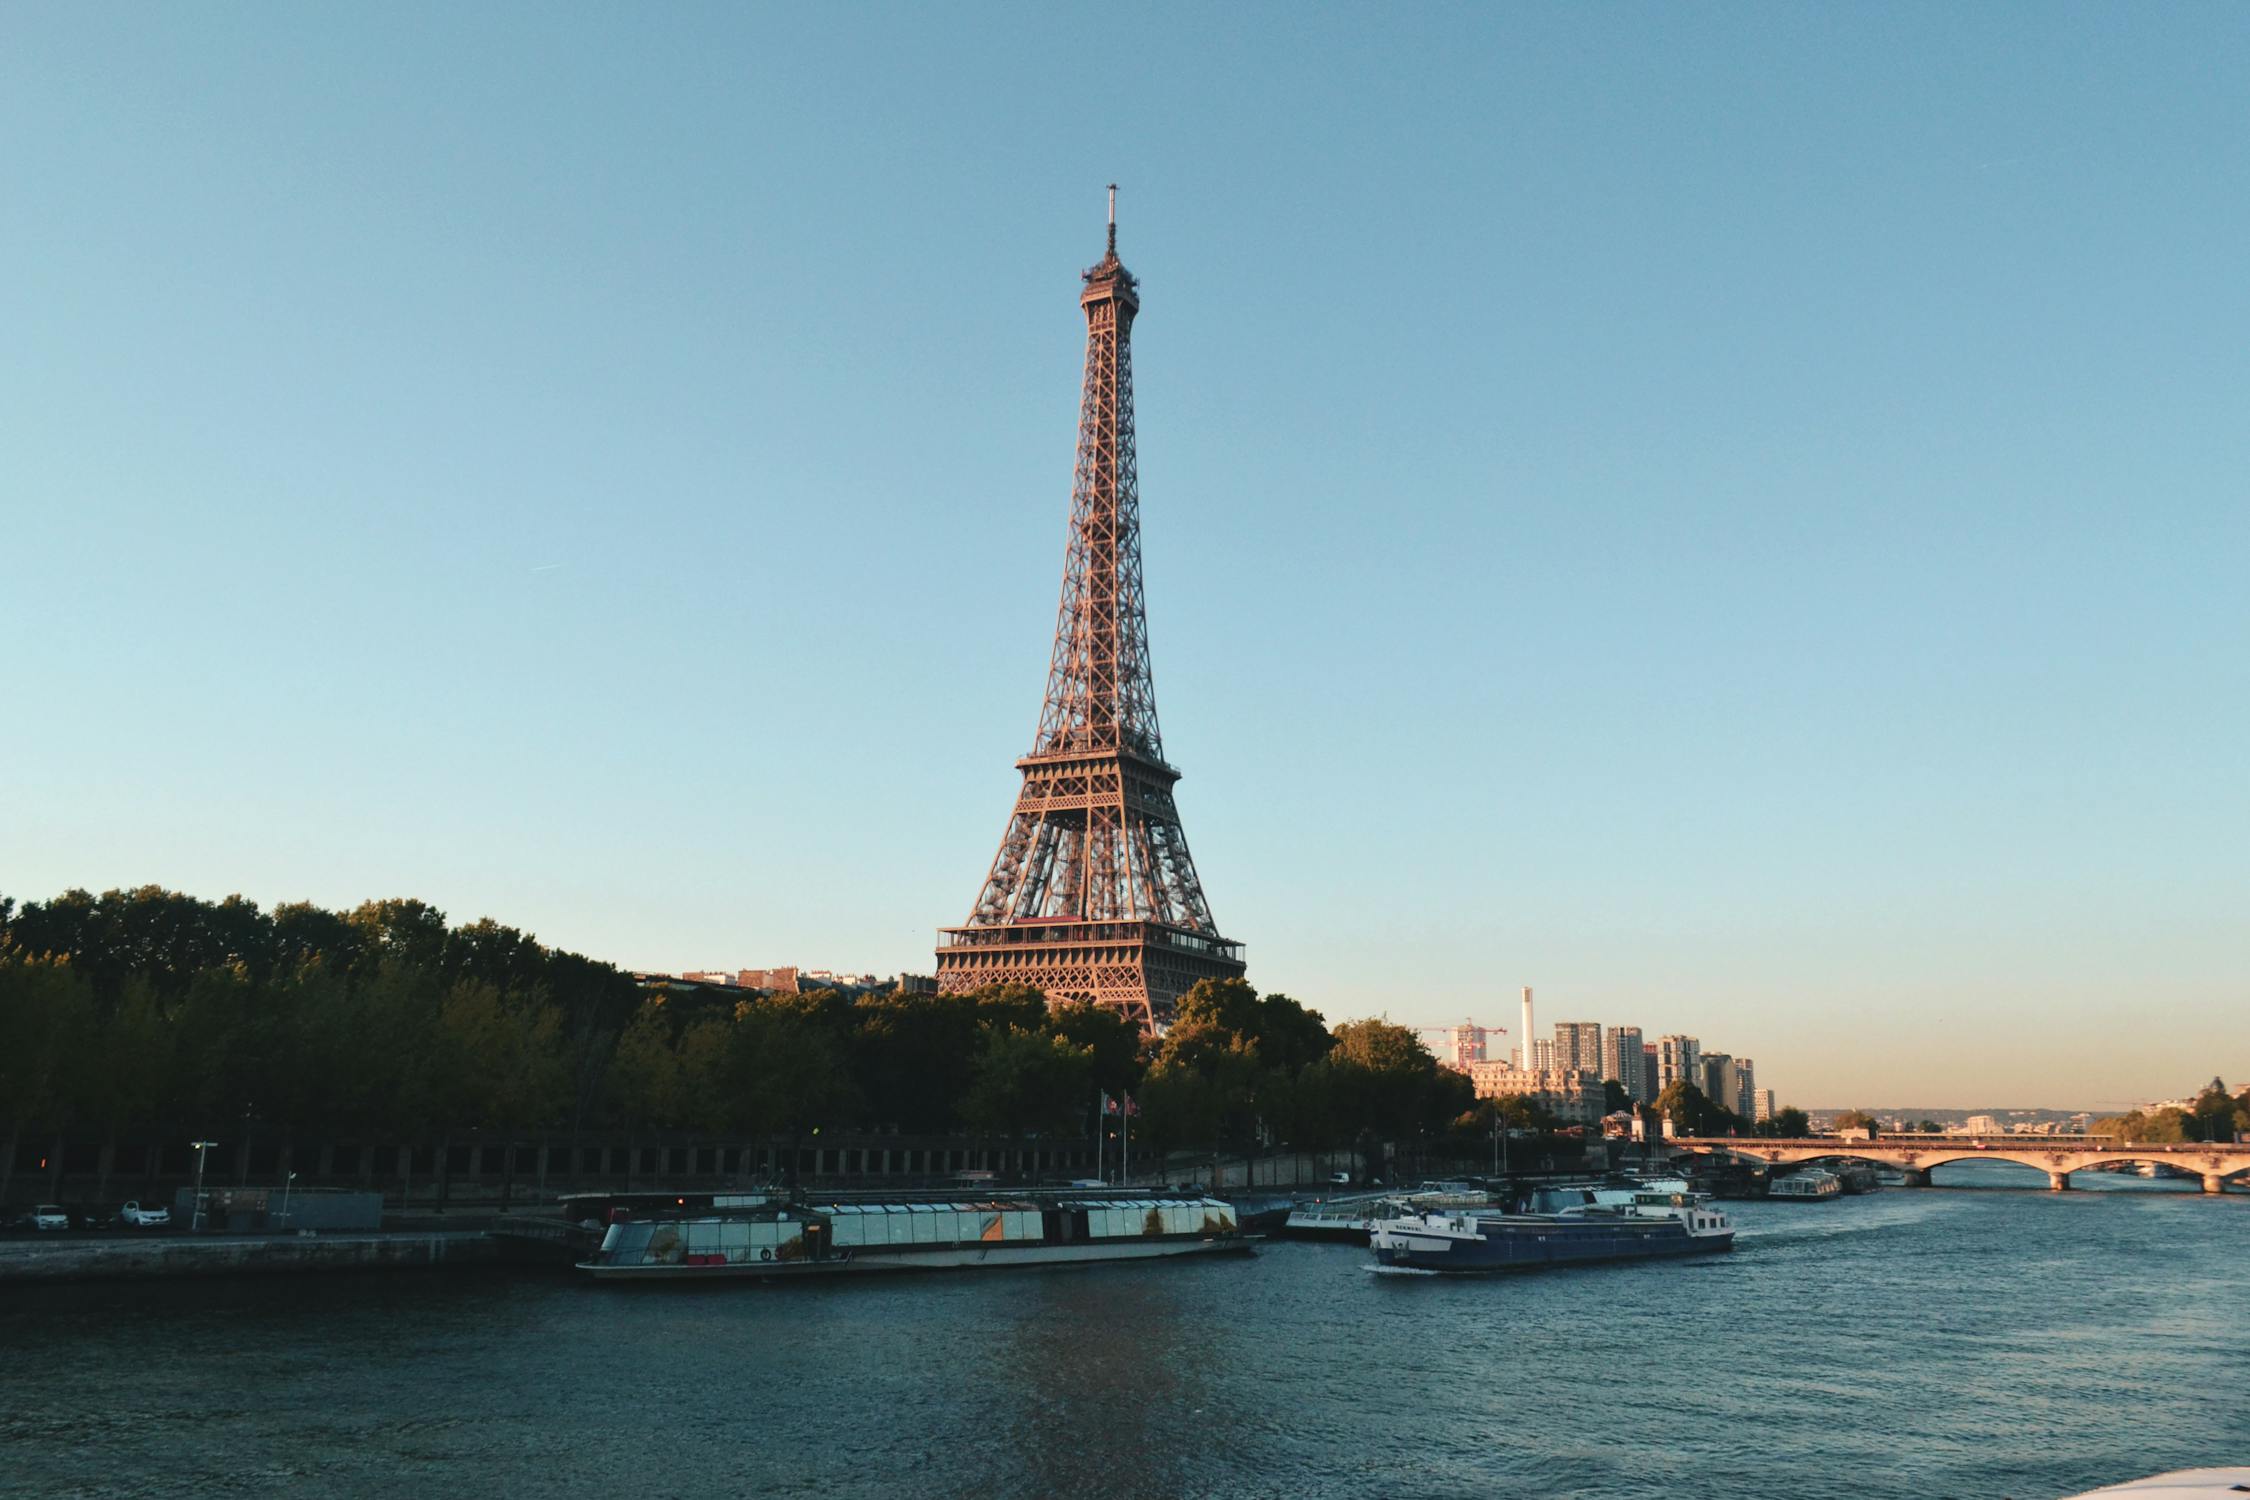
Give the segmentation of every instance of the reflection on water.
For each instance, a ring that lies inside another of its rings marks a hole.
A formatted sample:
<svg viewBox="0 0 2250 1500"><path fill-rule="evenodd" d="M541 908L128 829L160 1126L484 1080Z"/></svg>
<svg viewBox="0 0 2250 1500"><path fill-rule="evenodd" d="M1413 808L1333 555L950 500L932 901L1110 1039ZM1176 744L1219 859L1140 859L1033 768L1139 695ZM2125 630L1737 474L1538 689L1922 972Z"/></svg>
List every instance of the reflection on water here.
<svg viewBox="0 0 2250 1500"><path fill-rule="evenodd" d="M0 1294L0 1491L99 1496L349 1494L1169 1496L1871 1497L2035 1500L2161 1468L2242 1460L2250 1451L2250 1194L2213 1199L2166 1182L2121 1176L2058 1195L2032 1170L1981 1161L1945 1171L2021 1191L1885 1193L1830 1202L1737 1204L1740 1248L1725 1258L1476 1281L1369 1277L1363 1248L1278 1243L1252 1261L919 1278L803 1287L591 1287L559 1277L448 1273L67 1288Z"/></svg>

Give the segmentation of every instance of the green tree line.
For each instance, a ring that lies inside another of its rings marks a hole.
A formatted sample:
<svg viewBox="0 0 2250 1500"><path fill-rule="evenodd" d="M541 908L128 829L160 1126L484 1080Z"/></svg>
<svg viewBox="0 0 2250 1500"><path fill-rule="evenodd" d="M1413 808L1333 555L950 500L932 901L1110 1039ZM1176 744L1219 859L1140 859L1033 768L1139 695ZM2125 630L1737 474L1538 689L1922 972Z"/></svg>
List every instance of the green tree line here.
<svg viewBox="0 0 2250 1500"><path fill-rule="evenodd" d="M1319 1013L1236 980L1198 984L1161 1040L1147 1040L1118 1015L1083 1005L1050 1006L1036 990L1001 986L966 995L747 994L681 984L645 986L611 964L555 949L489 919L457 926L419 900L371 901L344 913L296 902L265 910L237 896L216 903L151 886L0 906L0 1133L11 1165L23 1139L231 1136L247 1119L285 1138L342 1140L647 1128L795 1139L820 1128L1021 1134L1087 1130L1099 1094L1139 1096L1136 1142L1155 1150L1328 1149L1365 1142L1472 1136L1481 1126L1466 1078L1439 1067L1413 1031L1374 1020L1328 1028Z"/></svg>
<svg viewBox="0 0 2250 1500"><path fill-rule="evenodd" d="M1710 1099L1704 1092L1683 1079L1676 1079L1659 1094L1653 1106L1658 1114L1672 1124L1676 1134L1709 1137L1719 1136L1801 1138L1811 1133L1807 1112L1795 1106L1781 1107L1767 1120L1755 1123Z"/></svg>
<svg viewBox="0 0 2250 1500"><path fill-rule="evenodd" d="M2168 1144L2211 1141L2230 1142L2239 1138L2250 1139L2250 1085L2230 1095L2222 1079L2214 1076L2197 1097L2190 1109L2168 1106L2145 1112L2137 1110L2095 1121L2089 1133L2112 1136L2127 1143Z"/></svg>

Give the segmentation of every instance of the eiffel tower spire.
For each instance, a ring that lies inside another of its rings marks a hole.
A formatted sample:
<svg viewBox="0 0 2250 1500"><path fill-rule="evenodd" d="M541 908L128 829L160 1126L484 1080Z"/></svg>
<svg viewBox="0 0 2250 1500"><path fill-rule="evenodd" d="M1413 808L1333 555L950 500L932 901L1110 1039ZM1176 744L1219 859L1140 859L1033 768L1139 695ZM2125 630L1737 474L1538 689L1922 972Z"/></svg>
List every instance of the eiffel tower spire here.
<svg viewBox="0 0 2250 1500"><path fill-rule="evenodd" d="M1188 850L1171 790L1180 774L1164 760L1150 669L1140 547L1130 338L1140 304L1138 283L1116 255L1115 185L1111 186L1107 252L1082 278L1087 344L1067 552L1047 687L1032 750L1017 763L1025 778L999 849L965 926L942 930L938 961L940 991L959 992L1006 980L1034 985L1055 1002L1083 999L1119 1009L1149 1028L1164 1026L1177 998L1198 979L1238 976L1243 970L1240 946L1218 935Z"/></svg>

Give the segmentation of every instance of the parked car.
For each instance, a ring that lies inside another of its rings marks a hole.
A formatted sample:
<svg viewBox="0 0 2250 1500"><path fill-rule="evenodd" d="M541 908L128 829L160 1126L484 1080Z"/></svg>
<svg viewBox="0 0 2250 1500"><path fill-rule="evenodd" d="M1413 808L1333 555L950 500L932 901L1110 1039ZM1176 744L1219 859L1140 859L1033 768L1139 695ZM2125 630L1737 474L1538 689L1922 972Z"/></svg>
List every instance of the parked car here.
<svg viewBox="0 0 2250 1500"><path fill-rule="evenodd" d="M117 1218L118 1222L126 1227L143 1228L155 1228L168 1227L171 1221L169 1210L161 1206L144 1208L136 1201L129 1201L120 1208Z"/></svg>
<svg viewBox="0 0 2250 1500"><path fill-rule="evenodd" d="M70 1215L61 1205L39 1204L25 1218L23 1222L28 1227L39 1231L68 1230L71 1226Z"/></svg>

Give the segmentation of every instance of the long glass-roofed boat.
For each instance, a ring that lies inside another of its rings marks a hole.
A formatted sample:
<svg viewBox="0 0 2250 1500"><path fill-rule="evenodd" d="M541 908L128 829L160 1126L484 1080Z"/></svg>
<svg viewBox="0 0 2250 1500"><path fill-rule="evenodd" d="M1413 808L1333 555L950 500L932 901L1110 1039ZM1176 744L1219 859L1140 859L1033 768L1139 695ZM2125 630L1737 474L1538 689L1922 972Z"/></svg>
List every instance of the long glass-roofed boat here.
<svg viewBox="0 0 2250 1500"><path fill-rule="evenodd" d="M601 1281L755 1278L773 1280L848 1273L1069 1264L1244 1252L1250 1248L1227 1202L1205 1197L1142 1196L1108 1189L1069 1193L818 1201L791 1200L766 1194L714 1195L703 1205L647 1214L631 1209L613 1210L599 1246L578 1268Z"/></svg>

